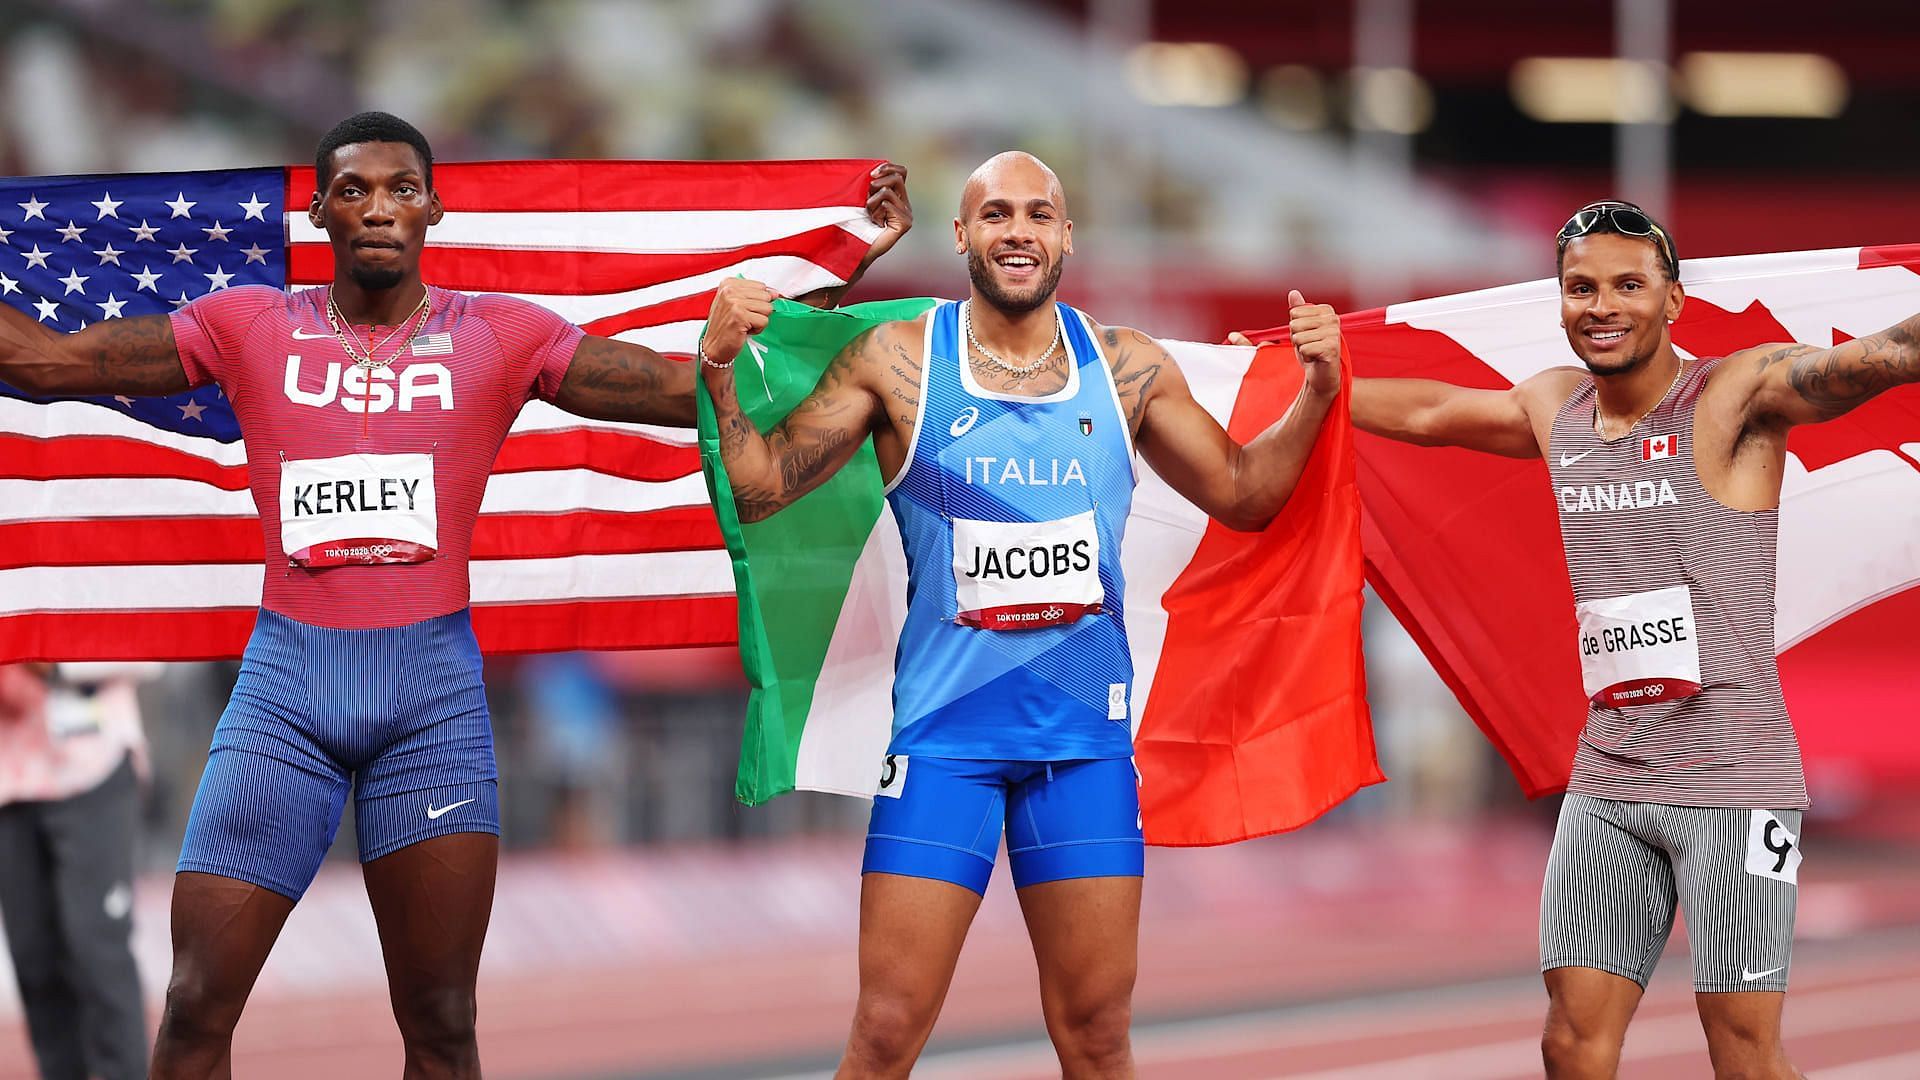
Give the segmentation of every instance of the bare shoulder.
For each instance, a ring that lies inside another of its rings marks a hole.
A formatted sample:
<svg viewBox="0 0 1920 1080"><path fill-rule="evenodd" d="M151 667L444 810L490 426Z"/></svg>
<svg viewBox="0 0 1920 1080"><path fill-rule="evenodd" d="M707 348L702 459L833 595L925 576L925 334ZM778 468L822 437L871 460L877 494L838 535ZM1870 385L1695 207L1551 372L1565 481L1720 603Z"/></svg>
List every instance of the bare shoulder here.
<svg viewBox="0 0 1920 1080"><path fill-rule="evenodd" d="M1515 391L1530 416L1543 414L1549 421L1589 374L1583 367L1559 366L1546 369L1524 379L1514 387Z"/></svg>
<svg viewBox="0 0 1920 1080"><path fill-rule="evenodd" d="M1112 373L1122 410L1136 433L1147 405L1157 396L1171 387L1184 386L1184 379L1176 363L1163 345L1149 335L1131 327L1095 325L1096 338Z"/></svg>
<svg viewBox="0 0 1920 1080"><path fill-rule="evenodd" d="M833 366L841 369L840 377L852 379L882 394L904 380L917 388L921 381L927 315L914 319L883 322L863 332L844 347Z"/></svg>

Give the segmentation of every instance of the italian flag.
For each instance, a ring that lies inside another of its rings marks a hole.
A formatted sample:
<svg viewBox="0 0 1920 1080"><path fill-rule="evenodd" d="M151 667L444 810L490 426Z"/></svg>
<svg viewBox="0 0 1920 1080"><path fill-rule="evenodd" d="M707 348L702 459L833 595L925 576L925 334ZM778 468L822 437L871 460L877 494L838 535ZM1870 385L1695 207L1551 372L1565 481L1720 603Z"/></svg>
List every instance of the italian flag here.
<svg viewBox="0 0 1920 1080"><path fill-rule="evenodd" d="M1297 828L1365 785L1383 781L1375 760L1361 658L1362 562L1351 428L1343 394L1286 509L1263 533L1235 533L1210 520L1143 467L1125 533L1126 617L1135 664L1135 743L1146 839L1160 845L1217 844ZM700 453L737 582L740 650L752 690L735 794L752 805L797 788L872 797L890 734L895 649L906 611L906 563L870 441L825 485L764 522L741 524L719 456L715 419L702 386L699 428ZM840 349L860 333L884 321L915 318L939 302L925 298L878 302L825 312L781 300L769 327L749 343L734 369L742 409L766 431L802 400ZM1244 444L1282 415L1299 388L1300 368L1285 343L1253 348L1167 342L1199 402Z"/></svg>

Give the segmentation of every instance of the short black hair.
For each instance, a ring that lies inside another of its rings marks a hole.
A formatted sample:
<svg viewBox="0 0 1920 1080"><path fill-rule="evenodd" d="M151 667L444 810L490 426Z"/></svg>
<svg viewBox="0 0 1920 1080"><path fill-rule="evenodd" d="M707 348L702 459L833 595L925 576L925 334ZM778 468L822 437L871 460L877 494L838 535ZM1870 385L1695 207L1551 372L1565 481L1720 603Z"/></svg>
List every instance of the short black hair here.
<svg viewBox="0 0 1920 1080"><path fill-rule="evenodd" d="M433 184L433 155L425 136L410 123L389 113L378 111L366 111L351 116L341 121L322 138L316 150L316 189L324 191L331 179L331 158L335 151L344 146L372 142L407 143L416 150L423 166L425 186L431 191Z"/></svg>
<svg viewBox="0 0 1920 1080"><path fill-rule="evenodd" d="M1618 235L1651 242L1660 256L1661 265L1671 282L1679 279L1677 249L1670 231L1639 205L1624 200L1606 199L1587 204L1573 215L1557 237L1556 276L1564 274L1565 250L1572 239L1599 233ZM1586 229L1571 237L1568 233L1580 215L1593 210L1617 209L1627 210L1639 215L1654 231L1650 234L1627 232L1619 227L1610 214L1599 214Z"/></svg>

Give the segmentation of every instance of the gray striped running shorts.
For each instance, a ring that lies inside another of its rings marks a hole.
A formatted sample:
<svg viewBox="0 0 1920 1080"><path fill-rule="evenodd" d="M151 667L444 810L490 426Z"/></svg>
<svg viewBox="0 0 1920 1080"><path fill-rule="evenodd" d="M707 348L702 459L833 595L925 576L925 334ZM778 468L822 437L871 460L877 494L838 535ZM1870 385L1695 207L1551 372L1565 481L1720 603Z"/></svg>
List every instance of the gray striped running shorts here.
<svg viewBox="0 0 1920 1080"><path fill-rule="evenodd" d="M1543 887L1540 928L1541 970L1572 966L1595 967L1647 985L1670 934L1677 906L1685 914L1696 992L1785 991L1788 981L1800 854L1801 811L1699 807L1618 801L1568 793L1562 806Z"/></svg>

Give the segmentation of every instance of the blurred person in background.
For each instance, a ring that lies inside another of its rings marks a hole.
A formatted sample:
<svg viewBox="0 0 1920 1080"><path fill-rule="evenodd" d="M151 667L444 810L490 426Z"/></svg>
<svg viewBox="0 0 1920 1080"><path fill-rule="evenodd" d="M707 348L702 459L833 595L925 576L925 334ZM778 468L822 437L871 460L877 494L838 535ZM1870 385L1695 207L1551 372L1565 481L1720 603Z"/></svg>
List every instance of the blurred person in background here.
<svg viewBox="0 0 1920 1080"><path fill-rule="evenodd" d="M1073 241L1064 192L1053 171L1032 155L1010 151L981 164L964 186L953 235L971 277L970 299L865 332L842 351L807 398L766 435L741 413L730 368L749 336L767 326L775 296L763 284L736 278L719 287L699 354L717 414L720 449L742 522L765 519L820 485L871 435L907 554L909 604L895 668L893 736L882 761L862 872L858 1001L840 1076L906 1076L930 1036L1005 833L1014 881L1036 954L1045 1022L1066 1077L1132 1076L1130 1030L1144 856L1129 704L1133 672L1123 621L1120 537L1134 489L1134 447L1175 490L1232 528L1260 530L1287 503L1340 385L1338 317L1294 294L1292 337L1306 374L1299 396L1283 418L1242 448L1198 404L1166 349L1137 330L1097 325L1053 298Z"/></svg>
<svg viewBox="0 0 1920 1080"><path fill-rule="evenodd" d="M514 297L436 290L421 279L426 232L445 212L433 185L433 153L418 129L389 113L367 112L345 119L319 141L310 222L330 235L335 275L330 287L290 293L258 285L210 292L170 315L104 320L73 334L54 333L10 306L0 306L0 379L33 394L165 395L216 382L236 406L268 563L262 604L235 688L215 735L182 846L172 905L174 964L153 1061L156 1076L207 1076L229 1069L233 1028L281 928L330 848L351 789L360 852L410 1076L479 1076L474 991L498 862L497 774L479 651L469 619L468 549L492 460L522 403L536 396L588 418L688 426L694 422L693 370L641 346L587 335L552 312ZM883 225L855 274L886 252L910 226L903 168L886 164L873 170L869 211ZM301 357L320 369L321 393L300 389ZM811 301L831 304L850 285L810 293Z"/></svg>
<svg viewBox="0 0 1920 1080"><path fill-rule="evenodd" d="M159 674L159 664L68 663L0 666L0 909L35 1057L45 1080L132 1080L146 1075L148 1033L138 973L130 946L133 874L139 819L139 780L147 771L135 684Z"/></svg>
<svg viewBox="0 0 1920 1080"><path fill-rule="evenodd" d="M1789 343L1763 345L1721 358L1681 359L1669 333L1686 300L1671 234L1634 204L1605 200L1580 209L1557 234L1562 326L1583 367L1553 367L1506 390L1469 389L1431 380L1356 378L1352 416L1362 430L1412 443L1463 447L1514 457L1547 459L1576 603L1583 682L1590 701L1547 869L1541 908L1541 962L1550 1003L1542 1047L1547 1073L1556 1078L1615 1076L1626 1031L1680 909L1688 920L1697 1004L1716 1076L1797 1078L1780 1041L1792 942L1806 781L1775 663L1775 583L1779 504L1789 430L1838 417L1888 389L1920 381L1920 314L1875 335L1827 348Z"/></svg>

